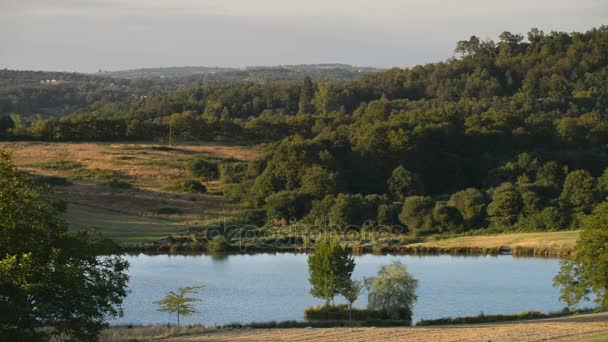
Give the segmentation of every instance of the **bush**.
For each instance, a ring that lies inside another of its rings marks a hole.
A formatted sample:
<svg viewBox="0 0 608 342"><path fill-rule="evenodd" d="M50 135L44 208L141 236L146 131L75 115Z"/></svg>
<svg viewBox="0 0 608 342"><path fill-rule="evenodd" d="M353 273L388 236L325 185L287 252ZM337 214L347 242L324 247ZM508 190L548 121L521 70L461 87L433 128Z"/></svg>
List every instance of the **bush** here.
<svg viewBox="0 0 608 342"><path fill-rule="evenodd" d="M244 181L245 175L247 168L247 164L242 162L234 162L230 163L229 162L221 164L219 167L220 175L220 180L224 183L238 183Z"/></svg>
<svg viewBox="0 0 608 342"><path fill-rule="evenodd" d="M186 192L191 193L206 193L207 189L204 184L198 181L191 179L187 179L183 180L180 180L175 183L174 189L178 191Z"/></svg>
<svg viewBox="0 0 608 342"><path fill-rule="evenodd" d="M188 174L192 177L197 178L208 181L215 180L219 179L219 168L217 162L213 161L203 158L194 159L187 163L186 169Z"/></svg>
<svg viewBox="0 0 608 342"><path fill-rule="evenodd" d="M429 320L421 320L415 325L420 326L449 325L460 324L474 324L495 322L536 319L565 316L573 313L567 308L565 309L559 312L547 313L543 313L535 311L530 311L514 314L485 315L483 312L476 316L460 317L452 318L452 317ZM591 311L586 309L579 312L589 312Z"/></svg>
<svg viewBox="0 0 608 342"><path fill-rule="evenodd" d="M230 184L223 184L219 187L224 196L228 201L237 203L238 202L242 202L251 184L250 182L242 182L244 183Z"/></svg>
<svg viewBox="0 0 608 342"><path fill-rule="evenodd" d="M208 242L207 249L208 253L222 253L226 251L228 249L229 245L225 237L221 235L218 235L214 237Z"/></svg>
<svg viewBox="0 0 608 342"><path fill-rule="evenodd" d="M303 314L306 319L315 320L349 320L349 310L348 305L327 306L318 306L308 307ZM357 321L374 320L387 320L391 319L390 315L385 311L376 311L364 309L360 309L352 308L352 319ZM402 318L404 320L409 320L408 316L404 311Z"/></svg>

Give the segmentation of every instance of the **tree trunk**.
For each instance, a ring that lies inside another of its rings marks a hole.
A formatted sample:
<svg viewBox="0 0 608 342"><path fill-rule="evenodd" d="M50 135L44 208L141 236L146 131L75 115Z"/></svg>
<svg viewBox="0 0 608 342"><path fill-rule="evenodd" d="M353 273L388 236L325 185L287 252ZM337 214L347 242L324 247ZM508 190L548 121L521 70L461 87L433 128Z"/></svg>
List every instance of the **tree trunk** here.
<svg viewBox="0 0 608 342"><path fill-rule="evenodd" d="M178 305L177 312L177 326L179 329L180 323L180 309Z"/></svg>
<svg viewBox="0 0 608 342"><path fill-rule="evenodd" d="M349 320L352 321L352 303L349 303Z"/></svg>

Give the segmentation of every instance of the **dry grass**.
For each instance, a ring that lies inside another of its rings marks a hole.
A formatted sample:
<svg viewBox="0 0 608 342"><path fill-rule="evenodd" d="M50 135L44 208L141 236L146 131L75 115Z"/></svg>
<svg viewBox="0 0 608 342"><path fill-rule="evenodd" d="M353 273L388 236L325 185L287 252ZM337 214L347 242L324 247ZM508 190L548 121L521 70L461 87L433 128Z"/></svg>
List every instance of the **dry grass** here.
<svg viewBox="0 0 608 342"><path fill-rule="evenodd" d="M224 341L312 341L320 342L333 341L502 341L598 341L605 341L608 336L608 313L601 313L563 318L490 324L454 326L391 328L337 328L271 329L224 331L201 334L197 336L169 337L166 341L194 342L213 341L217 342Z"/></svg>
<svg viewBox="0 0 608 342"><path fill-rule="evenodd" d="M12 151L15 164L22 169L41 174L64 176L72 176L71 170L55 170L43 167L47 164L60 161L67 161L81 163L85 169L98 169L112 171L131 179L138 188L159 190L166 186L174 183L176 179L183 177L185 173L183 167L186 161L197 156L207 156L219 158L231 158L243 160L250 160L256 157L258 153L258 149L250 147L236 146L226 146L213 143L203 143L169 147L164 145L123 143L57 143L35 142L0 142L0 150Z"/></svg>
<svg viewBox="0 0 608 342"><path fill-rule="evenodd" d="M438 248L444 249L465 248L496 249L502 247L509 247L514 250L518 248L543 251L547 251L562 252L566 253L573 250L579 231L561 231L558 232L520 233L493 235L470 236L413 244L409 247Z"/></svg>
<svg viewBox="0 0 608 342"><path fill-rule="evenodd" d="M33 142L0 142L0 149L12 152L14 162L18 168L36 174L70 178L73 184L56 188L56 196L69 204L67 218L70 228L97 227L108 236L122 242L142 242L161 238L173 232L235 214L238 209L218 195L175 193L163 190L185 176L184 166L189 159L202 156L246 160L254 159L258 152L258 148L224 145L213 143L203 143L175 146L171 147L144 143L55 143ZM108 175L132 184L132 188L118 189L102 184ZM179 214L158 214L179 209ZM211 190L216 184L207 184Z"/></svg>

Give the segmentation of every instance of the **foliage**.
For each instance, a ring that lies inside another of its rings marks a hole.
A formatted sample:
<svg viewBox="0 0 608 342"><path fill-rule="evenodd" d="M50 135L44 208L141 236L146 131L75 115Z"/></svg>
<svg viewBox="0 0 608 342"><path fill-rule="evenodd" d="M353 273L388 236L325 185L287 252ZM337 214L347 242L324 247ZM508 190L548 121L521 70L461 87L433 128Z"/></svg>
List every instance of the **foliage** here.
<svg viewBox="0 0 608 342"><path fill-rule="evenodd" d="M219 167L217 162L209 160L205 158L197 158L188 162L186 167L187 171L190 176L195 178L199 178L205 181L210 181L218 179L220 175Z"/></svg>
<svg viewBox="0 0 608 342"><path fill-rule="evenodd" d="M406 197L404 202L402 211L399 217L400 221L407 226L410 234L423 234L433 231L433 218L432 216L435 203L430 197L416 196Z"/></svg>
<svg viewBox="0 0 608 342"><path fill-rule="evenodd" d="M385 265L380 268L376 277L365 278L365 285L368 291L368 309L372 310L385 311L394 319L400 319L411 320L413 310L413 306L417 299L415 292L419 282L408 272L405 266L400 261L396 261L391 264Z"/></svg>
<svg viewBox="0 0 608 342"><path fill-rule="evenodd" d="M217 254L225 252L229 246L228 242L224 236L222 235L216 235L208 242L207 249L208 252L213 254Z"/></svg>
<svg viewBox="0 0 608 342"><path fill-rule="evenodd" d="M31 182L29 178L12 167L10 155L0 152L0 226L0 340L47 340L54 336L66 341L96 341L100 330L106 326L106 319L122 315L120 306L127 293L128 277L125 272L129 264L119 256L118 249L113 243L98 236L84 231L75 235L68 234L66 226L55 205L47 200L48 196L43 188Z"/></svg>
<svg viewBox="0 0 608 342"><path fill-rule="evenodd" d="M560 199L563 205L575 212L587 214L591 212L597 200L597 191L596 182L592 175L587 170L577 170L568 174L565 180L563 190Z"/></svg>
<svg viewBox="0 0 608 342"><path fill-rule="evenodd" d="M402 166L400 166L394 169L388 181L388 192L392 195L394 199L403 201L407 196L419 195L423 193L423 187L422 182L418 179L417 175L409 171Z"/></svg>
<svg viewBox="0 0 608 342"><path fill-rule="evenodd" d="M348 303L349 313L349 320L352 320L352 313L353 307L352 309L353 304L359 297L364 287L362 282L349 279L349 280L344 287L340 289L340 294L346 299Z"/></svg>
<svg viewBox="0 0 608 342"><path fill-rule="evenodd" d="M480 191L474 188L470 188L465 190L454 193L450 198L448 205L456 208L460 213L463 219L471 226L475 227L481 225L486 214L486 196Z"/></svg>
<svg viewBox="0 0 608 342"><path fill-rule="evenodd" d="M561 263L560 273L554 279L554 285L560 287L562 300L570 306L574 305L584 300L590 300L592 295L597 303L604 309L608 308L608 275L606 271L608 267L608 202L604 202L596 207L591 215L584 218L579 237L573 255Z"/></svg>
<svg viewBox="0 0 608 342"><path fill-rule="evenodd" d="M180 180L175 183L174 189L178 190L179 191L191 193L204 193L208 192L206 186L199 181L192 179L183 179L185 180Z"/></svg>
<svg viewBox="0 0 608 342"><path fill-rule="evenodd" d="M315 242L313 252L308 256L309 276L309 280L312 286L311 293L313 296L324 299L327 305L333 301L334 297L342 292L344 288L350 285L350 280L355 264L349 250L341 246L338 240L329 236L325 236Z"/></svg>
<svg viewBox="0 0 608 342"><path fill-rule="evenodd" d="M194 313L198 312L193 303L200 302L200 299L188 297L188 295L197 293L204 286L191 286L189 287L182 287L178 288L177 292L171 291L162 299L154 302L154 304L158 305L158 311L176 314L177 327L180 327L180 316L189 316Z"/></svg>

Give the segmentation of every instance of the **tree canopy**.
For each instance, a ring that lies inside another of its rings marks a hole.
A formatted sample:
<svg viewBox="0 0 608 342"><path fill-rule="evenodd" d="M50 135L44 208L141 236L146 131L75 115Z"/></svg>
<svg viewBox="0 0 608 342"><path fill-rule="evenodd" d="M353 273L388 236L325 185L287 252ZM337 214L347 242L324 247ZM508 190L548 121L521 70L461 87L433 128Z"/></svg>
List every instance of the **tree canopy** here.
<svg viewBox="0 0 608 342"><path fill-rule="evenodd" d="M97 336L108 318L120 316L122 312L120 306L127 293L128 277L125 272L129 264L120 257L118 248L112 243L90 232L82 232L78 234L69 234L59 209L61 205L48 199L45 189L32 182L30 178L15 169L8 154L0 152L0 241L0 340L28 341L47 340L54 336L66 341L97 341Z"/></svg>

